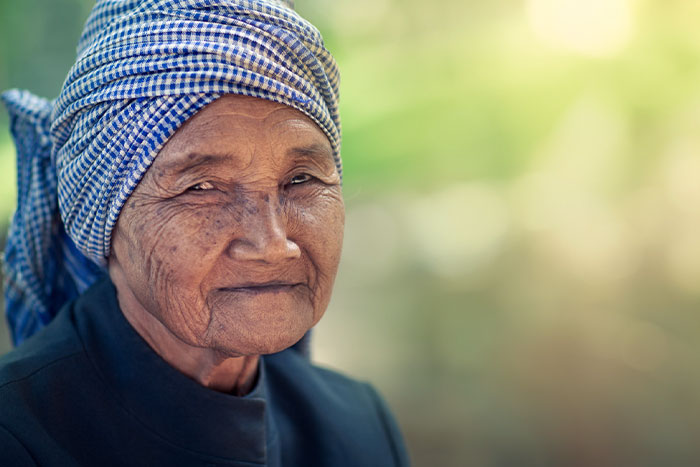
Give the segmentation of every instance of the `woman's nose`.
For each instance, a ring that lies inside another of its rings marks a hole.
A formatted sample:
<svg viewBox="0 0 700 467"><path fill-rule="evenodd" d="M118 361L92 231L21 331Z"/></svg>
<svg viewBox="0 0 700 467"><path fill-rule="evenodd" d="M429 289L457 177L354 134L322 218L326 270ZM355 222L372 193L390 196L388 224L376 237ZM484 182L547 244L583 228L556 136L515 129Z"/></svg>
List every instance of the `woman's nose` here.
<svg viewBox="0 0 700 467"><path fill-rule="evenodd" d="M287 238L286 217L280 208L276 200L272 202L272 197L263 195L247 200L248 208L243 216L238 217L237 225L234 229L236 236L230 246L230 253L234 259L242 261L257 261L269 263L275 263L298 258L301 254L299 246L292 240Z"/></svg>

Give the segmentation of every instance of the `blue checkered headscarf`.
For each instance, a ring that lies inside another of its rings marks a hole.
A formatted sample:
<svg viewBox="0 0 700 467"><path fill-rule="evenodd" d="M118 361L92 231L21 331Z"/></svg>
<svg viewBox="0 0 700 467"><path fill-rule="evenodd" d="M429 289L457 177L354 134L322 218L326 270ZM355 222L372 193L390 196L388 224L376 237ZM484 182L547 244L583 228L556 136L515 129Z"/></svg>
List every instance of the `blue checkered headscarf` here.
<svg viewBox="0 0 700 467"><path fill-rule="evenodd" d="M338 102L339 75L334 59L325 48L319 31L292 10L291 2L280 0L98 0L80 39L77 58L56 101L48 101L16 89L1 95L9 111L18 155L18 206L12 221L5 252L5 293L7 317L16 345L48 323L63 304L83 292L103 273L110 250L111 236L120 210L169 137L198 110L225 94L238 94L262 98L291 106L307 115L325 132L333 148L337 167L341 172Z"/></svg>

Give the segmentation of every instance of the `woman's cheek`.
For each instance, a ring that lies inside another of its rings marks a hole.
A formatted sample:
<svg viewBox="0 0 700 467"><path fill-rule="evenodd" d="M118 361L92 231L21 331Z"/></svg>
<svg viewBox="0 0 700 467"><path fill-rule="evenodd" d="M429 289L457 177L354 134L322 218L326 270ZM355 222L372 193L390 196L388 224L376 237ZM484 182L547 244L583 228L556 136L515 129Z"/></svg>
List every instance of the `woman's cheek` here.
<svg viewBox="0 0 700 467"><path fill-rule="evenodd" d="M315 230L322 229L325 237L325 234L333 232L338 225L342 226L344 223L344 205L341 192L339 187L329 187L312 191L311 194L289 198L285 203L285 208L290 226L294 230L311 228Z"/></svg>
<svg viewBox="0 0 700 467"><path fill-rule="evenodd" d="M310 211L311 215L305 220L313 225L314 230L323 234L319 236L319 240L323 243L329 254L333 254L337 250L337 256L339 256L343 240L345 212L344 205L342 199L335 196L324 196L315 204L314 209Z"/></svg>
<svg viewBox="0 0 700 467"><path fill-rule="evenodd" d="M166 253L189 256L193 259L207 257L211 251L216 249L219 244L224 241L223 237L227 229L223 208L206 206L202 207L183 209L169 217L160 230L153 233L167 242Z"/></svg>

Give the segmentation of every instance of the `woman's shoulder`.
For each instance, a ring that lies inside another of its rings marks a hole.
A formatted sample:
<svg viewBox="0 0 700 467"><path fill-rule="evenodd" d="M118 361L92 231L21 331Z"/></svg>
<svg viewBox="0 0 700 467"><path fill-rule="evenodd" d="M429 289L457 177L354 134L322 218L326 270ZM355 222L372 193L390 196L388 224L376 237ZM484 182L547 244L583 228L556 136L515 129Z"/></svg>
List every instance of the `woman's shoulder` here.
<svg viewBox="0 0 700 467"><path fill-rule="evenodd" d="M287 350L277 354L265 356L264 361L268 393L267 397L274 409L282 411L287 418L303 420L302 426L314 433L306 439L325 440L321 444L329 448L327 455L328 465L364 465L352 462L335 464L330 460L344 451L348 456L346 460L359 456L365 456L369 465L408 465L408 457L402 436L395 420L383 398L369 383L357 380L337 371L315 365L308 358L293 350ZM385 463L376 463L376 459L385 459Z"/></svg>
<svg viewBox="0 0 700 467"><path fill-rule="evenodd" d="M0 358L0 465L35 465L28 447L34 442L42 444L52 442L51 437L46 435L46 427L55 426L50 422L66 415L61 411L72 405L65 400L72 398L76 400L73 405L79 403L80 397L76 398L85 382L86 369L89 365L81 344L66 310L62 310L50 324L16 348ZM63 463L56 462L56 465L71 465ZM52 452L59 453L60 449Z"/></svg>
<svg viewBox="0 0 700 467"><path fill-rule="evenodd" d="M24 445L16 438L16 436L0 424L0 465L11 465L16 467L27 466L37 466L36 462L34 461Z"/></svg>
<svg viewBox="0 0 700 467"><path fill-rule="evenodd" d="M338 371L316 365L304 355L292 349L288 349L279 353L263 356L266 375L271 386L283 388L286 393L303 395L312 394L316 402L327 402L331 403L342 400L347 404L369 406L373 404L373 398L376 392L369 383L355 379Z"/></svg>
<svg viewBox="0 0 700 467"><path fill-rule="evenodd" d="M44 377L46 372L72 357L83 353L83 348L73 325L70 315L70 311L66 306L49 325L0 358L0 391L5 391L14 383Z"/></svg>

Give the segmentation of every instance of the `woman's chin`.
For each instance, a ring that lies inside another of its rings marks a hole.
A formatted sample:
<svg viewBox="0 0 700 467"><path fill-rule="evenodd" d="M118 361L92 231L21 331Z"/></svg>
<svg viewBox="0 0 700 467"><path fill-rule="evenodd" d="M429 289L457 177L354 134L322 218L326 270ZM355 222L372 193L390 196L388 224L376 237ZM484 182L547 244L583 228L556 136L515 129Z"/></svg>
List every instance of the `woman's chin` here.
<svg viewBox="0 0 700 467"><path fill-rule="evenodd" d="M261 336L248 338L244 337L233 339L216 339L209 347L218 349L222 353L228 356L233 357L263 355L278 353L292 346L300 340L305 333L303 332L298 335L274 336L275 337Z"/></svg>
<svg viewBox="0 0 700 467"><path fill-rule="evenodd" d="M314 323L313 319L302 319L303 317L297 315L296 319L288 319L271 323L265 322L254 325L242 326L240 322L236 323L224 323L211 320L214 327L210 329L208 347L213 348L229 356L245 356L270 354L282 351L292 346L301 339Z"/></svg>

